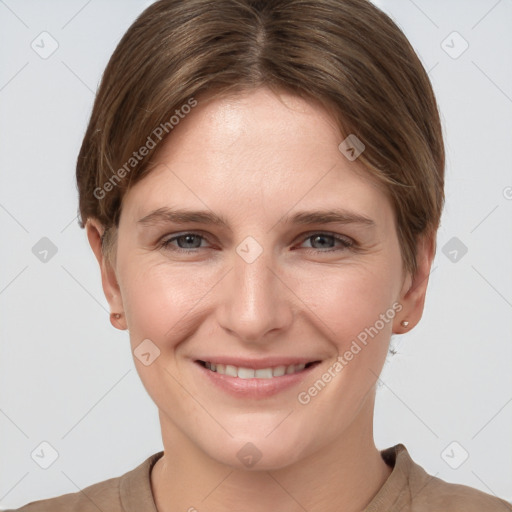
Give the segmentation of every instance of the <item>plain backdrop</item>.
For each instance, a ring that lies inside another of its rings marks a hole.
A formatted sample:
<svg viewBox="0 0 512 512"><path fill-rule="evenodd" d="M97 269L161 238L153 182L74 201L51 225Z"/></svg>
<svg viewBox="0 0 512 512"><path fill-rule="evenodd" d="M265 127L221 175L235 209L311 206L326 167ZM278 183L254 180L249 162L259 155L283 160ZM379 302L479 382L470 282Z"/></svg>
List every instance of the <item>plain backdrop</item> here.
<svg viewBox="0 0 512 512"><path fill-rule="evenodd" d="M77 224L77 195L74 179L75 163L101 74L117 42L136 16L152 2L137 0L0 0L0 221L2 232L0 263L0 508L15 508L31 501L77 491L90 484L128 472L162 447L157 411L138 378L129 348L128 334L111 327L97 266L83 230ZM410 333L392 338L395 353L385 364L378 390L375 423L375 439L379 449L404 442L414 460L433 475L512 500L512 60L512 2L508 0L382 0L376 3L400 25L417 51L432 80L441 110L447 152L446 201L423 319ZM34 455L42 450L58 458L45 470Z"/></svg>

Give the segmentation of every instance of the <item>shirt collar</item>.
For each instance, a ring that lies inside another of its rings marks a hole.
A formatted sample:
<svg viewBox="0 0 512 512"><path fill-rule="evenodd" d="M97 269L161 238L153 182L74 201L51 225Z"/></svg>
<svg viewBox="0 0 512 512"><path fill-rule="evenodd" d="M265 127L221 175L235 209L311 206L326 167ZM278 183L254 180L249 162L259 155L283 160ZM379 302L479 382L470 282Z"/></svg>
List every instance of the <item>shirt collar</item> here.
<svg viewBox="0 0 512 512"><path fill-rule="evenodd" d="M155 504L151 486L151 471L156 462L163 456L164 452L161 451L152 455L136 468L121 477L120 486L120 498L123 510L126 512L158 512Z"/></svg>
<svg viewBox="0 0 512 512"><path fill-rule="evenodd" d="M380 512L384 510L399 509L410 502L409 489L411 476L415 476L415 483L419 485L425 485L424 477L428 477L427 473L413 462L404 444L398 444L381 451L381 456L388 466L394 468L387 480L363 512ZM136 468L121 477L120 486L120 499L124 512L158 512L155 504L151 486L151 471L156 462L163 456L165 452L161 451L152 455Z"/></svg>

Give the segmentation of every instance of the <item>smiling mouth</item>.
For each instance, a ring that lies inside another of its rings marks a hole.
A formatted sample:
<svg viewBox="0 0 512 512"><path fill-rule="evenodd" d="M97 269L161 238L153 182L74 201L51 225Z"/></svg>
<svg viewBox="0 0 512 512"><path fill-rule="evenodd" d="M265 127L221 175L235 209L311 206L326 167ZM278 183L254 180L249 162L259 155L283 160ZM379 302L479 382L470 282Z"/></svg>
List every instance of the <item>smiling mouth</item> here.
<svg viewBox="0 0 512 512"><path fill-rule="evenodd" d="M271 379L277 377L299 373L320 363L320 361L314 361L303 364L299 364L283 365L265 368L256 369L222 364L216 364L211 362L198 360L197 363L209 370L223 375L245 379Z"/></svg>

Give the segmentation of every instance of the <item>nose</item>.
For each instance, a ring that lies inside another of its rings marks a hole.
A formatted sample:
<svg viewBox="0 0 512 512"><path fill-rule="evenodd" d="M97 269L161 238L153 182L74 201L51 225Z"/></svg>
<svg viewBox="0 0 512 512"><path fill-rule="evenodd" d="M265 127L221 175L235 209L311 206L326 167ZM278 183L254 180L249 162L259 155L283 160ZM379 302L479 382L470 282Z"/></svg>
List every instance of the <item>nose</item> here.
<svg viewBox="0 0 512 512"><path fill-rule="evenodd" d="M253 344L267 344L286 329L291 323L293 319L293 312L290 300L293 294L286 285L277 266L273 260L272 251L267 249L262 251L260 255L252 262L234 252L233 267L222 281L221 302L218 306L217 313L218 322L223 329L243 342Z"/></svg>

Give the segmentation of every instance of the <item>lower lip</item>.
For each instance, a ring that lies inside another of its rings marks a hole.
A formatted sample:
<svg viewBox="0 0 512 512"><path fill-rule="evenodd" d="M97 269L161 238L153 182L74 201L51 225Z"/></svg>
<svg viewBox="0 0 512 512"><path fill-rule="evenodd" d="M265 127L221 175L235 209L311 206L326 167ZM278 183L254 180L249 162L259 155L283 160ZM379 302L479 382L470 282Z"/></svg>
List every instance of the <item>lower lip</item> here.
<svg viewBox="0 0 512 512"><path fill-rule="evenodd" d="M248 379L239 378L217 373L206 368L199 363L194 363L206 378L215 385L224 391L236 397L242 398L261 399L270 397L280 392L290 388L300 383L319 363L316 363L301 371L293 374L287 374L269 379L256 378Z"/></svg>

